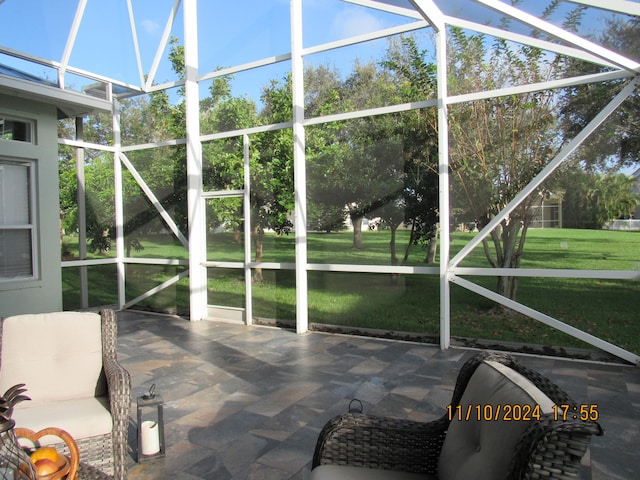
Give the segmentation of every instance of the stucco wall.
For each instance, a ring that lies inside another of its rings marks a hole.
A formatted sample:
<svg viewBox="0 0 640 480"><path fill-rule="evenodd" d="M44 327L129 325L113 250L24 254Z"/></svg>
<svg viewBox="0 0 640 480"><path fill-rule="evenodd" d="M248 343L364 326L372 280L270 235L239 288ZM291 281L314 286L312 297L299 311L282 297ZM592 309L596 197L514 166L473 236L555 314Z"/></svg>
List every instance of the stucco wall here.
<svg viewBox="0 0 640 480"><path fill-rule="evenodd" d="M57 110L55 106L38 103L24 99L0 94L0 113L36 121L36 144L10 141L0 141L0 156L36 160L36 224L37 228L36 247L38 254L38 278L30 281L8 282L0 280L0 316L4 317L16 314L58 311L62 309L62 296L59 229L58 158L57 135Z"/></svg>

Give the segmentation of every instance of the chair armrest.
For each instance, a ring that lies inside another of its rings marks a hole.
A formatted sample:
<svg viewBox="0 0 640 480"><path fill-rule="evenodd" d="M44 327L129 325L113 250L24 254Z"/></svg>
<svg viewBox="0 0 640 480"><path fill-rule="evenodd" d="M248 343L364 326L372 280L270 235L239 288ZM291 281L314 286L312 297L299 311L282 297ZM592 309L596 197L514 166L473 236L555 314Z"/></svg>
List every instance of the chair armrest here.
<svg viewBox="0 0 640 480"><path fill-rule="evenodd" d="M114 359L104 359L104 369L107 381L110 407L111 407L111 413L114 418L121 417L124 419L127 424L130 409L131 399L131 384L130 375L128 371Z"/></svg>
<svg viewBox="0 0 640 480"><path fill-rule="evenodd" d="M111 414L114 420L114 432L116 429L116 422L124 422L124 431L127 431L129 414L131 402L131 382L129 372L119 363L117 355L117 318L115 313L112 309L101 310L102 322L103 354L103 366L106 378L108 391Z"/></svg>
<svg viewBox="0 0 640 480"><path fill-rule="evenodd" d="M102 311L103 365L107 383L110 409L113 421L112 438L114 461L114 480L123 480L127 478L127 456L129 417L131 405L131 381L129 372L117 361L117 320L114 310L107 309Z"/></svg>
<svg viewBox="0 0 640 480"><path fill-rule="evenodd" d="M449 422L444 418L431 422L419 422L406 420L349 413L335 417L325 424L319 436L314 453L312 468L322 464L338 464L409 472L434 474L437 472L438 460Z"/></svg>
<svg viewBox="0 0 640 480"><path fill-rule="evenodd" d="M592 436L601 436L604 432L602 428L597 422L576 420L570 419L565 421L553 419L551 414L546 414L538 421L533 423L522 435L514 453L511 472L514 478L530 479L535 478L548 478L569 479L577 478L581 460L589 446Z"/></svg>
<svg viewBox="0 0 640 480"><path fill-rule="evenodd" d="M107 379L110 409L113 423L112 438L114 461L114 479L127 479L127 453L128 439L129 417L131 402L131 382L129 372L114 359L105 359L104 368Z"/></svg>

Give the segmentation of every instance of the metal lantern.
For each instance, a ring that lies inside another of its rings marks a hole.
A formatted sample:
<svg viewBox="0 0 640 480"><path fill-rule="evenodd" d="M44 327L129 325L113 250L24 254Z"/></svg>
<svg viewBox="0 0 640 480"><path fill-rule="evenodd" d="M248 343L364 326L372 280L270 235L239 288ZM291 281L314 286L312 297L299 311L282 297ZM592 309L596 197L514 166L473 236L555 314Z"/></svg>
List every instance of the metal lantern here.
<svg viewBox="0 0 640 480"><path fill-rule="evenodd" d="M137 398L137 459L138 463L160 457L164 457L165 453L164 424L163 413L163 400L161 396L156 393L155 384L153 384L148 393ZM147 410L146 415L144 410Z"/></svg>

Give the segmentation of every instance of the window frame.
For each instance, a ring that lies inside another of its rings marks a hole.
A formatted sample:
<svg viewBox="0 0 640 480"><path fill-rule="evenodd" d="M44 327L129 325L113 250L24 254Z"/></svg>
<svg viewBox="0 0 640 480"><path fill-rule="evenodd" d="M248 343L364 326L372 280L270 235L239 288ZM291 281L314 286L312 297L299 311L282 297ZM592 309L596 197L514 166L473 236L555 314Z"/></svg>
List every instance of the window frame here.
<svg viewBox="0 0 640 480"><path fill-rule="evenodd" d="M0 114L0 120L4 122L8 120L15 123L22 123L26 125L27 129L27 135L28 139L24 140L11 139L3 138L2 133L3 129L0 129L0 141L5 142L9 142L28 145L36 145L36 135L35 121L29 119L23 118L17 116L11 115Z"/></svg>
<svg viewBox="0 0 640 480"><path fill-rule="evenodd" d="M5 272L0 269L0 289L17 283L32 282L36 281L40 279L38 249L37 222L37 178L36 174L37 162L33 159L13 158L5 156L0 156L0 170L6 165L21 166L27 168L28 191L26 197L28 200L28 223L24 224L8 224L0 223L0 231L28 231L30 240L31 270L31 275L4 277ZM0 197L0 217L3 217L3 208L7 203Z"/></svg>

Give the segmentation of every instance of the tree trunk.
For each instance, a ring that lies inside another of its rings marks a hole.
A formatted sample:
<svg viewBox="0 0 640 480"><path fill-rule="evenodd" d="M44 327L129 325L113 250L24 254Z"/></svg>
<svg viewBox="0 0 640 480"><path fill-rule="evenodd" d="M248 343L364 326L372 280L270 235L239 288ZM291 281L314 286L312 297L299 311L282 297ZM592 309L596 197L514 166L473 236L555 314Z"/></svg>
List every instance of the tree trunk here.
<svg viewBox="0 0 640 480"><path fill-rule="evenodd" d="M519 267L528 228L525 220L524 224L517 219L513 219L509 223L503 222L502 227L502 233L499 237L501 241L501 247L500 251L502 254L498 264L503 268L511 268L515 269ZM512 276L498 277L497 288L497 293L512 300L516 300L518 285L518 277Z"/></svg>
<svg viewBox="0 0 640 480"><path fill-rule="evenodd" d="M397 226L391 224L390 250L391 258L391 265L396 266L399 262L398 263L396 244L396 238Z"/></svg>
<svg viewBox="0 0 640 480"><path fill-rule="evenodd" d="M351 221L353 228L353 248L360 250L364 249L362 237L362 226L363 216L355 216L354 214L350 214Z"/></svg>
<svg viewBox="0 0 640 480"><path fill-rule="evenodd" d="M254 241L255 247L255 262L261 262L263 258L263 243L264 231L261 226L255 226L253 230L252 235ZM260 267L255 267L253 275L253 281L257 284L262 283L263 279L262 270Z"/></svg>
<svg viewBox="0 0 640 480"><path fill-rule="evenodd" d="M498 277L497 288L497 293L512 300L516 299L517 290L518 282L518 277L510 276L505 276L501 277Z"/></svg>
<svg viewBox="0 0 640 480"><path fill-rule="evenodd" d="M437 251L438 241L438 231L436 230L433 234L429 241L427 256L425 259L425 263L434 263Z"/></svg>

